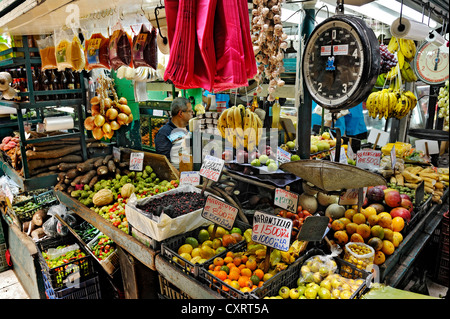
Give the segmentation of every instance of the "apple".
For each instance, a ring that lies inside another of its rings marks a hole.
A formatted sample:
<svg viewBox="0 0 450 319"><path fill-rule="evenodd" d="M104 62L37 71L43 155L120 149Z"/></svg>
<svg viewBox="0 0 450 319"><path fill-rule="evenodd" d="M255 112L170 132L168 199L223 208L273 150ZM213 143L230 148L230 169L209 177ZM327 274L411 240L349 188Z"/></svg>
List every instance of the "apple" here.
<svg viewBox="0 0 450 319"><path fill-rule="evenodd" d="M278 170L278 166L275 162L271 162L268 166L267 168L269 172L274 172Z"/></svg>
<svg viewBox="0 0 450 319"><path fill-rule="evenodd" d="M267 155L263 154L264 155L260 155L259 160L261 164L266 164L266 163L269 159L269 157Z"/></svg>
<svg viewBox="0 0 450 319"><path fill-rule="evenodd" d="M247 151L240 149L242 150L238 150L236 154L236 159L238 163L247 163L248 161L248 155Z"/></svg>
<svg viewBox="0 0 450 319"><path fill-rule="evenodd" d="M222 159L225 161L232 161L233 157L233 151L231 150L225 150L222 154Z"/></svg>
<svg viewBox="0 0 450 319"><path fill-rule="evenodd" d="M410 201L411 201L411 199L409 195L405 194L400 194L400 196L402 199L406 199Z"/></svg>
<svg viewBox="0 0 450 319"><path fill-rule="evenodd" d="M251 161L251 165L257 167L261 166L261 164L259 159L256 158Z"/></svg>
<svg viewBox="0 0 450 319"><path fill-rule="evenodd" d="M403 198L402 198L400 206L407 209L410 213L411 213L413 209L413 204L410 200Z"/></svg>
<svg viewBox="0 0 450 319"><path fill-rule="evenodd" d="M411 214L410 214L409 210L403 207L395 207L397 208L393 208L390 212L390 214L392 218L397 217L401 217L407 222L409 222L411 218Z"/></svg>
<svg viewBox="0 0 450 319"><path fill-rule="evenodd" d="M296 154L294 154L292 155L290 160L292 161L296 161L300 160L300 156Z"/></svg>
<svg viewBox="0 0 450 319"><path fill-rule="evenodd" d="M282 286L279 290L279 296L280 296L284 299L288 299L290 295L290 288L286 286Z"/></svg>
<svg viewBox="0 0 450 319"><path fill-rule="evenodd" d="M298 299L300 297L300 293L298 289L297 288L293 288L291 289L290 289L289 293L290 299Z"/></svg>
<svg viewBox="0 0 450 319"><path fill-rule="evenodd" d="M290 150L294 149L295 147L295 143L292 141L288 141L286 144Z"/></svg>

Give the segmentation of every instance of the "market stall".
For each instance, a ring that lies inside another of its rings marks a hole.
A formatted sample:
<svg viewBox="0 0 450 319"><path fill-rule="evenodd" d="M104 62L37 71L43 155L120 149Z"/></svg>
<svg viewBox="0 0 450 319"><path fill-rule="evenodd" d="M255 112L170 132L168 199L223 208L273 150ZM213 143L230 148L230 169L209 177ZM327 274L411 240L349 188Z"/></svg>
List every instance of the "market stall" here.
<svg viewBox="0 0 450 319"><path fill-rule="evenodd" d="M392 32L389 37L378 37L365 17L337 2L335 15L314 21L311 5L296 4L305 14L297 26L306 39L296 54L295 85L290 83L287 54L291 53L283 12L295 3L280 1L239 1L228 7L224 1L211 1L197 12L190 1L150 1L144 5L131 0L114 6L102 2L94 13L86 1L56 7L46 13L40 4L29 0L17 6L0 4L4 34L0 43L1 107L8 107L0 119L1 204L0 246L5 242L12 262L2 270L12 267L30 298L67 299L353 299L374 298L404 289L417 273L433 273L433 278L448 288L448 75L440 69L448 58L447 17L428 8L440 28L431 41L429 26L421 39ZM177 156L156 154L156 133L177 117L191 118L182 133L168 137L171 143L183 140ZM366 138L360 139L340 123L348 121L351 109L363 104L362 121L383 122L385 130L369 127ZM422 107L417 85L430 85L438 97ZM433 71L422 73L420 65L428 51L439 54ZM420 130L412 126L415 114L426 111L432 125ZM206 111L198 92L206 91L214 98ZM216 91L230 95L228 107L216 98ZM172 102L179 96L185 105L175 114ZM319 114L322 123L314 128L310 118ZM29 4L23 17L16 14L25 4ZM50 0L47 9L57 5ZM66 20L67 11L74 20ZM431 271L430 264L440 265Z"/></svg>

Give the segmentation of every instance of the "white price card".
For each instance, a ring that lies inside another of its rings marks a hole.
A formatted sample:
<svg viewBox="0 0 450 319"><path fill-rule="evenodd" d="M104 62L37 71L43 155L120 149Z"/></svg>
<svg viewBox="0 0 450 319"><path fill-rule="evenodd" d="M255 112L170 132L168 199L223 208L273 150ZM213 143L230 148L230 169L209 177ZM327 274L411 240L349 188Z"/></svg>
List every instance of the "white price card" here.
<svg viewBox="0 0 450 319"><path fill-rule="evenodd" d="M277 216L256 211L253 218L252 237L252 241L283 251L288 251L290 246L290 240L292 229L293 221L290 219Z"/></svg>
<svg viewBox="0 0 450 319"><path fill-rule="evenodd" d="M202 212L202 217L212 222L229 230L233 227L238 212L238 208L235 207L223 201L218 199L213 196L209 195L206 200L206 202Z"/></svg>
<svg viewBox="0 0 450 319"><path fill-rule="evenodd" d="M344 194L339 197L339 205L357 205L358 203L358 195L359 189L355 188L357 189L348 189ZM367 192L367 187L364 187L363 190L363 203Z"/></svg>
<svg viewBox="0 0 450 319"><path fill-rule="evenodd" d="M214 156L206 155L203 161L200 171L199 170L200 175L213 181L216 182L218 181L222 172L222 170L224 166L225 161Z"/></svg>
<svg viewBox="0 0 450 319"><path fill-rule="evenodd" d="M121 153L119 148L114 146L113 149L113 155L114 159L121 161L120 160Z"/></svg>
<svg viewBox="0 0 450 319"><path fill-rule="evenodd" d="M180 173L180 185L189 185L196 186L200 184L200 175L198 171L184 171Z"/></svg>
<svg viewBox="0 0 450 319"><path fill-rule="evenodd" d="M291 212L296 213L297 211L298 201L299 195L281 188L276 188L275 191L274 201L274 205L278 206Z"/></svg>
<svg viewBox="0 0 450 319"><path fill-rule="evenodd" d="M437 141L427 140L422 140L416 140L415 143L415 147L417 151L421 151L425 154L427 154L427 146L428 148L428 154L430 155L435 154L439 154L439 146Z"/></svg>
<svg viewBox="0 0 450 319"><path fill-rule="evenodd" d="M347 159L347 157L345 152L345 148L343 147L341 147L340 154L339 163L348 164ZM336 150L334 149L330 151L330 153L331 161L335 162L335 158Z"/></svg>
<svg viewBox="0 0 450 319"><path fill-rule="evenodd" d="M389 141L389 133L376 129L371 129L367 140L370 143L375 144L381 146L386 145ZM378 138L378 142L377 140Z"/></svg>
<svg viewBox="0 0 450 319"><path fill-rule="evenodd" d="M277 161L280 163L286 163L291 161L291 153L279 147L277 149Z"/></svg>
<svg viewBox="0 0 450 319"><path fill-rule="evenodd" d="M129 170L132 171L141 171L143 170L144 158L144 153L142 152L132 152L130 155L130 161Z"/></svg>
<svg viewBox="0 0 450 319"><path fill-rule="evenodd" d="M381 157L382 152L378 150L366 149L361 150L357 151L356 162L356 167L358 167L364 169L375 169L379 168Z"/></svg>

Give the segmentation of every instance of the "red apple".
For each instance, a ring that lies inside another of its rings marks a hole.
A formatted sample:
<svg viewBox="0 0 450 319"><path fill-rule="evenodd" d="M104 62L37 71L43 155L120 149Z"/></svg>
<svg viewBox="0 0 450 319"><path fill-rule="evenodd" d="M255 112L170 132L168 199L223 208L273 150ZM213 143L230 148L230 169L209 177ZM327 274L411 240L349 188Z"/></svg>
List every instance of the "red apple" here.
<svg viewBox="0 0 450 319"><path fill-rule="evenodd" d="M232 161L233 159L233 151L229 150L225 150L222 154L222 159L225 161Z"/></svg>
<svg viewBox="0 0 450 319"><path fill-rule="evenodd" d="M236 154L236 159L238 163L247 163L248 161L248 153L244 150L240 149L242 150L238 150Z"/></svg>
<svg viewBox="0 0 450 319"><path fill-rule="evenodd" d="M406 208L402 207L395 207L397 208L393 208L390 212L390 214L392 218L397 217L401 217L407 222L409 222L411 218L411 214L410 213Z"/></svg>
<svg viewBox="0 0 450 319"><path fill-rule="evenodd" d="M411 201L411 199L409 195L405 194L400 194L400 196L402 199L406 199Z"/></svg>
<svg viewBox="0 0 450 319"><path fill-rule="evenodd" d="M408 209L409 212L411 213L413 209L413 205L411 201L407 199L404 199L404 197L401 201L401 207Z"/></svg>
<svg viewBox="0 0 450 319"><path fill-rule="evenodd" d="M400 193L396 190L390 190L392 191L388 191L385 195L385 197L384 199L386 203L389 207L394 208L400 206L401 204L402 198L401 200Z"/></svg>

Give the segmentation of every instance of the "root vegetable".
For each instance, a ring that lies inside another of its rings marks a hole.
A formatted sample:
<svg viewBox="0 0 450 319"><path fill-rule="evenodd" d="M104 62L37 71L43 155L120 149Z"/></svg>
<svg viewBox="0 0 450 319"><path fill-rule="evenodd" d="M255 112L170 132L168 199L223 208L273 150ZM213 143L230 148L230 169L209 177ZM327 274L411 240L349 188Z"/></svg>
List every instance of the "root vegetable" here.
<svg viewBox="0 0 450 319"><path fill-rule="evenodd" d="M73 168L68 171L67 172L65 176L66 179L72 180L77 176L78 176L80 172L77 168Z"/></svg>
<svg viewBox="0 0 450 319"><path fill-rule="evenodd" d="M115 173L116 169L116 167L114 162L112 159L108 161L107 166L109 171L113 173Z"/></svg>
<svg viewBox="0 0 450 319"><path fill-rule="evenodd" d="M107 166L103 165L97 168L97 175L101 176L104 175L108 174L109 171Z"/></svg>
<svg viewBox="0 0 450 319"><path fill-rule="evenodd" d="M83 177L83 175L78 175L80 176L75 177L75 179L73 179L73 181L69 184L74 187L79 184L80 184L80 182Z"/></svg>
<svg viewBox="0 0 450 319"><path fill-rule="evenodd" d="M80 183L84 185L89 184L91 180L95 175L96 177L97 171L94 169L92 169L81 178Z"/></svg>
<svg viewBox="0 0 450 319"><path fill-rule="evenodd" d="M106 155L102 161L103 165L107 165L109 161L109 160L113 159L113 155L111 154L107 155Z"/></svg>
<svg viewBox="0 0 450 319"><path fill-rule="evenodd" d="M52 150L44 152L35 152L31 150L27 150L26 153L27 159L31 160L36 159L43 159L58 158L78 151L81 150L81 146L82 145L78 144L76 145L66 146L59 149Z"/></svg>
<svg viewBox="0 0 450 319"><path fill-rule="evenodd" d="M40 227L36 229L31 232L31 237L36 240L41 238L45 237L46 234L45 233L42 227Z"/></svg>

